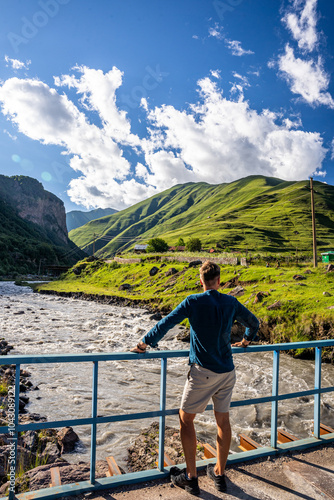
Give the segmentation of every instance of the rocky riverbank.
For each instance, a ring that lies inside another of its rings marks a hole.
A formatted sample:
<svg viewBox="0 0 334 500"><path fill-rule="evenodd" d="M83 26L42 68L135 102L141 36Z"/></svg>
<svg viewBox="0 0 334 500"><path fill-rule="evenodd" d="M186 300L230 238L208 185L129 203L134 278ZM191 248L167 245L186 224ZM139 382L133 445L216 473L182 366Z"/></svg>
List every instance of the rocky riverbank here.
<svg viewBox="0 0 334 500"><path fill-rule="evenodd" d="M68 298L77 299L88 301L93 301L102 304L108 305L123 306L135 308L140 307L146 309L150 312L155 313L160 310L156 307L151 307L151 300L139 299L132 299L125 297L113 295L98 294L81 292L66 292L54 290L44 289L39 289L38 292L42 294L51 295Z"/></svg>

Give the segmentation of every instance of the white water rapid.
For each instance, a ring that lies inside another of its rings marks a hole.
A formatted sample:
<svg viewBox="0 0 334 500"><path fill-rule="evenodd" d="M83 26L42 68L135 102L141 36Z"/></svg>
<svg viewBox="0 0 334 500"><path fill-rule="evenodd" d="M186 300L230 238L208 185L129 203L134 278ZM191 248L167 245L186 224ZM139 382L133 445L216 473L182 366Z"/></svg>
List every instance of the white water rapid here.
<svg viewBox="0 0 334 500"><path fill-rule="evenodd" d="M120 307L33 293L30 288L16 286L11 282L0 282L0 314L1 336L16 348L9 354L52 354L126 351L138 342L139 338L155 324L145 309ZM92 363L75 363L22 366L32 373L31 381L40 388L27 394L30 399L27 411L39 413L50 420L91 417L91 407ZM132 361L99 363L99 381L98 416L145 411L159 408L160 360ZM237 378L233 399L247 399L271 394L272 368L272 353L258 354L235 354ZM98 425L97 458L113 455L121 466L126 467L127 449L143 427L148 427L151 422L145 420ZM270 416L271 404L242 407L230 410L233 435L232 451L238 451L238 434L242 432L248 434L262 444L270 444ZM278 425L301 438L312 435L313 417L313 396L279 403ZM314 365L313 361L295 360L283 354L280 361L280 394L314 388ZM167 395L167 408L178 408L188 367L186 358L168 360ZM215 439L215 425L212 411L196 416L196 425L199 440L213 444ZM74 427L81 441L78 452L64 457L71 462L89 461L90 426ZM334 393L322 396L321 411L321 422L334 427ZM160 349L186 349L187 345L175 339L176 327L159 345ZM334 366L322 364L322 387L333 385L334 377ZM177 417L167 417L166 425L178 427Z"/></svg>

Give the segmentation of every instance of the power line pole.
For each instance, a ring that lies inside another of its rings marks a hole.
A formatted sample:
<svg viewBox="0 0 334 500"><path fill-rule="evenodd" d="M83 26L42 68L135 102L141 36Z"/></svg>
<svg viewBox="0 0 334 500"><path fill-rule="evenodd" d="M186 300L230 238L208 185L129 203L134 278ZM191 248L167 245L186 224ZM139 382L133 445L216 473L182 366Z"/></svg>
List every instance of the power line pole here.
<svg viewBox="0 0 334 500"><path fill-rule="evenodd" d="M310 176L310 180L311 200L312 222L313 243L313 263L314 267L317 267L317 250L316 231L315 216L314 201L313 180L312 176L311 178Z"/></svg>

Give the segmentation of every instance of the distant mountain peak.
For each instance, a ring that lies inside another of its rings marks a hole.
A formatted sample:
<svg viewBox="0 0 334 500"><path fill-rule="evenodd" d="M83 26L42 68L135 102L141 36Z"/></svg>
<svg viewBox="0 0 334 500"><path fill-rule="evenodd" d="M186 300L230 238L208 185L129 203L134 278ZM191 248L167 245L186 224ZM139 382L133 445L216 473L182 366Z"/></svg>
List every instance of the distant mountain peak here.
<svg viewBox="0 0 334 500"><path fill-rule="evenodd" d="M67 228L69 232L72 230L82 226L93 220L94 220L113 214L118 211L112 208L108 208L102 209L103 208L98 208L93 210L86 212L78 210L74 210L66 213L66 220Z"/></svg>

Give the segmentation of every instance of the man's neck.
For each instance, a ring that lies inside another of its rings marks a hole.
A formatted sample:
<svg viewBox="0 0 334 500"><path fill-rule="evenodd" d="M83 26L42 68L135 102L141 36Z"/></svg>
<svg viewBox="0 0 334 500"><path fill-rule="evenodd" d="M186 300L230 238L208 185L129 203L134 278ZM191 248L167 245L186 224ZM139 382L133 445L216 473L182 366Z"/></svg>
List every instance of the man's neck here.
<svg viewBox="0 0 334 500"><path fill-rule="evenodd" d="M211 290L217 290L219 286L220 285L216 286L208 287L204 285L203 286L203 291L205 292Z"/></svg>
<svg viewBox="0 0 334 500"><path fill-rule="evenodd" d="M218 290L218 289L220 285L220 278L216 279L218 280L213 280L210 285L201 280L201 284L204 292L211 290Z"/></svg>

